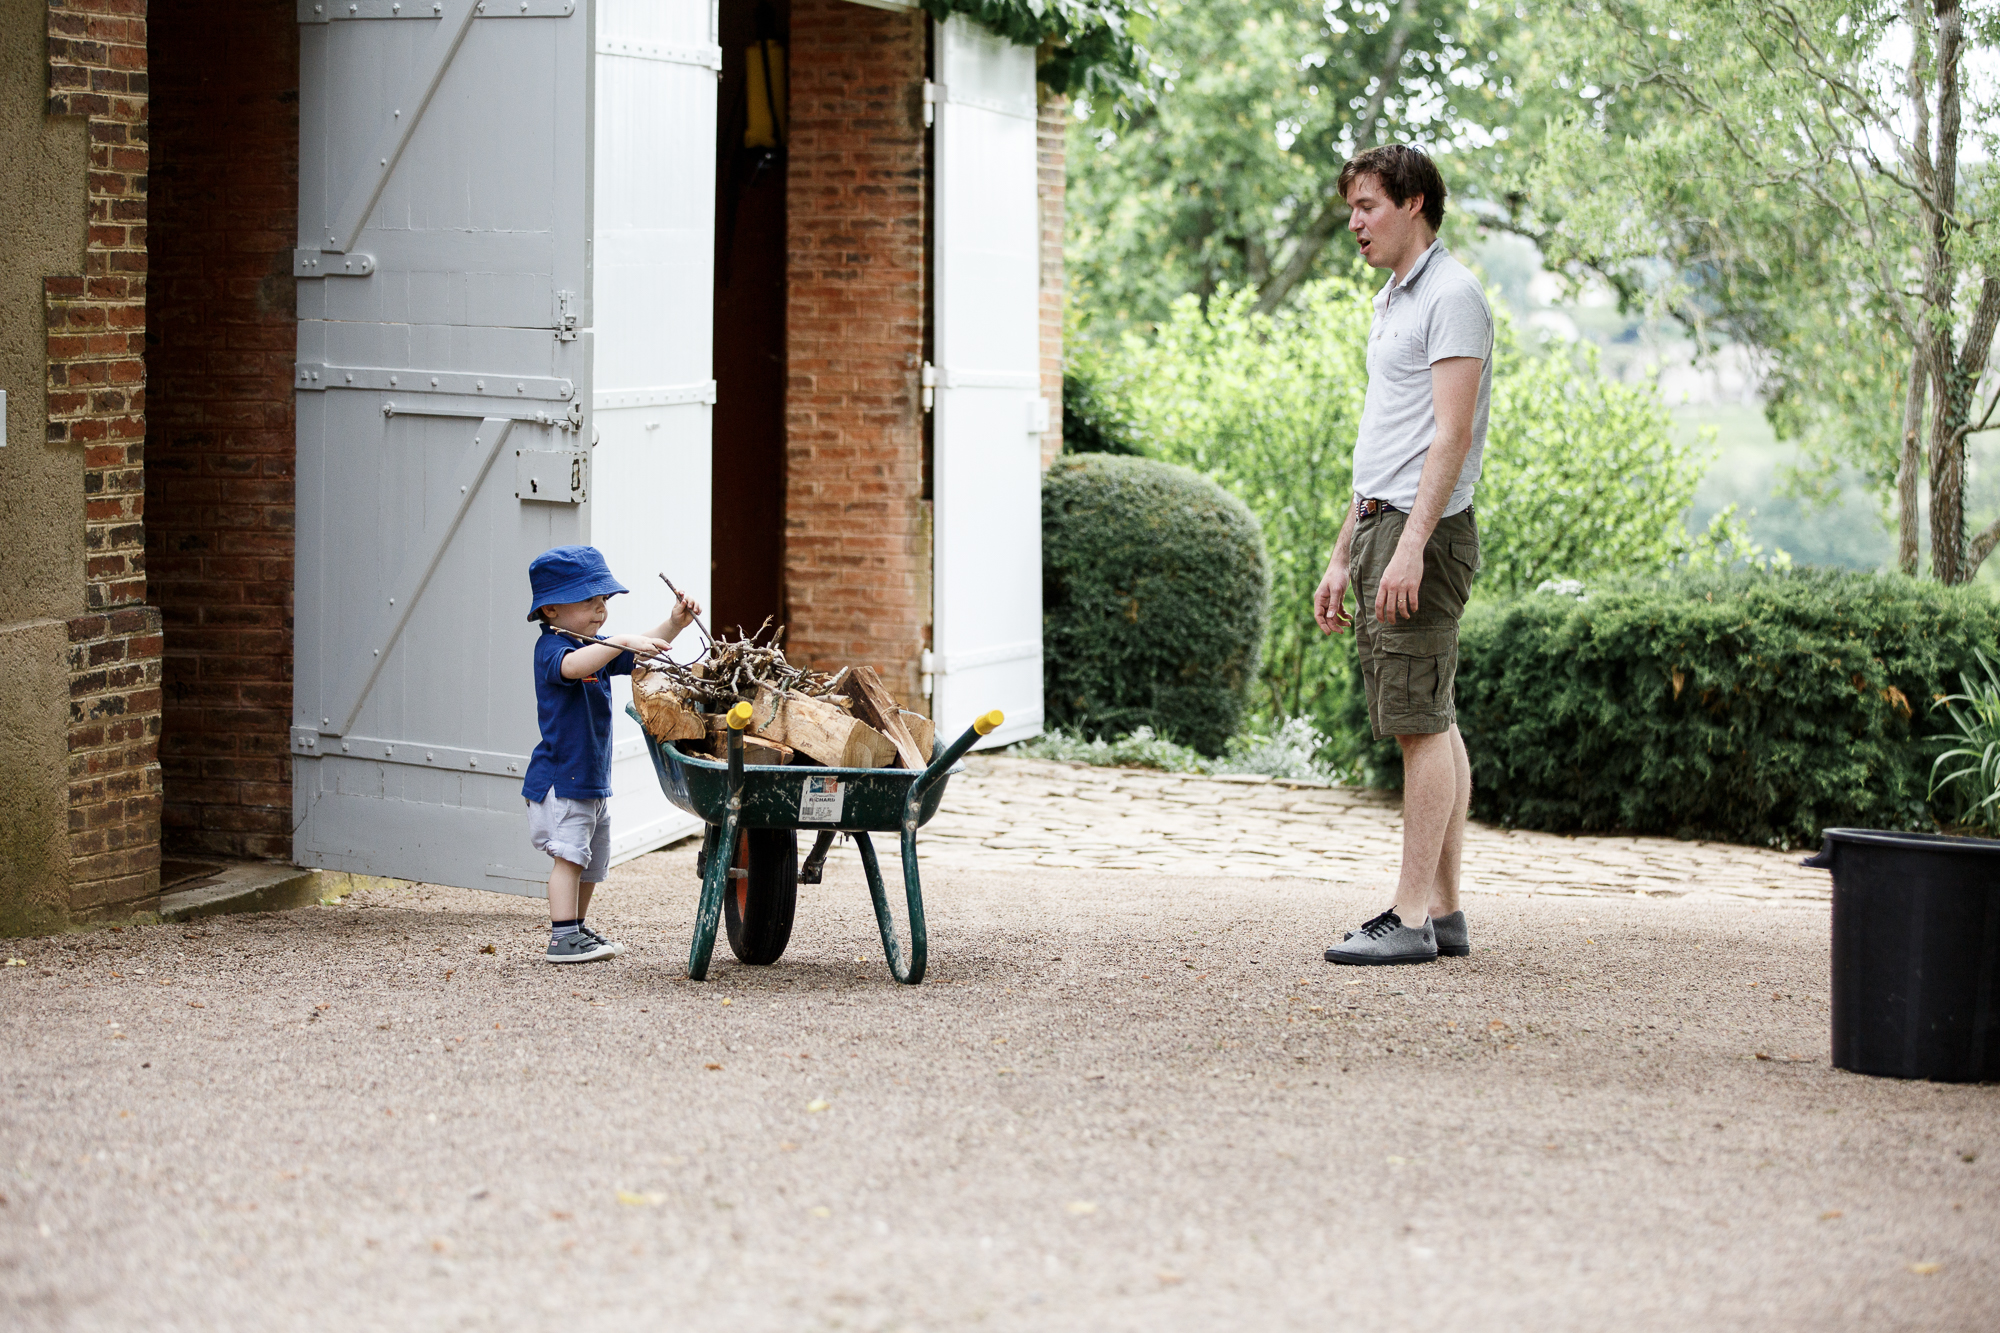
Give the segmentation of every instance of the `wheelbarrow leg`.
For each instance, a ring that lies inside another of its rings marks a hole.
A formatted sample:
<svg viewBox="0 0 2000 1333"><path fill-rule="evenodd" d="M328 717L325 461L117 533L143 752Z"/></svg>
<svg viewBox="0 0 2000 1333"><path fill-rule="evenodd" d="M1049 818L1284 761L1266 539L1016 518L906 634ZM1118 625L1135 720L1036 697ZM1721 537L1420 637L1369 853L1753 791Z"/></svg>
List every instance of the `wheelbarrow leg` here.
<svg viewBox="0 0 2000 1333"><path fill-rule="evenodd" d="M824 864L836 836L835 831L821 831L798 873L798 882L802 884L818 884L822 882Z"/></svg>
<svg viewBox="0 0 2000 1333"><path fill-rule="evenodd" d="M868 834L857 832L852 835L863 864L887 961L893 976L901 983L915 985L922 981L927 965L927 936L915 847L914 833L906 830L902 836L902 854L906 899L910 922L911 949L908 965L904 965L899 944L896 939L893 913L888 900L876 853Z"/></svg>
<svg viewBox="0 0 2000 1333"><path fill-rule="evenodd" d="M704 836L702 888L688 961L688 975L693 981L705 980L716 940L723 907L723 895L728 887L738 833L736 812L732 810L726 816L722 826L708 825Z"/></svg>
<svg viewBox="0 0 2000 1333"><path fill-rule="evenodd" d="M749 723L752 711L748 703L737 703L727 714L728 798L725 816L718 833L711 825L704 843L704 871L702 892L689 954L688 975L697 982L706 978L723 909L723 895L731 878L736 874L733 870L741 818L744 771L742 732Z"/></svg>

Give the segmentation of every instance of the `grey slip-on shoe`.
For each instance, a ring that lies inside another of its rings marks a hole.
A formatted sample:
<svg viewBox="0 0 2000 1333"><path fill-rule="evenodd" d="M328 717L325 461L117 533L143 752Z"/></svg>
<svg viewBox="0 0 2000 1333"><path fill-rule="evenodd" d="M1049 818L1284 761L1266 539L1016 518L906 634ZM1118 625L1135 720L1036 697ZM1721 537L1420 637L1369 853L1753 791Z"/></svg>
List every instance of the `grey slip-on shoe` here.
<svg viewBox="0 0 2000 1333"><path fill-rule="evenodd" d="M1432 918L1431 923L1434 929L1438 953L1444 957L1466 957L1470 955L1469 933L1464 913L1462 909L1445 916Z"/></svg>
<svg viewBox="0 0 2000 1333"><path fill-rule="evenodd" d="M1392 908L1366 923L1337 945L1326 949L1324 957L1331 963L1347 965L1394 965L1432 962L1440 955L1434 924L1427 920L1419 929L1405 926Z"/></svg>

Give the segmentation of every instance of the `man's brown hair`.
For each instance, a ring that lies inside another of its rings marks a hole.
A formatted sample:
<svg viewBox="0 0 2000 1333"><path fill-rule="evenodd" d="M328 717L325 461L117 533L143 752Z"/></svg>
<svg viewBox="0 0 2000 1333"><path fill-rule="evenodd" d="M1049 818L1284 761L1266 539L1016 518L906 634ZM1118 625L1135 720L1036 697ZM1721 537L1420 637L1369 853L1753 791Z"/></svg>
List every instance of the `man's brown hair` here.
<svg viewBox="0 0 2000 1333"><path fill-rule="evenodd" d="M1441 228L1447 191L1439 171L1429 155L1420 149L1404 144L1390 144L1364 150L1345 163L1337 179L1337 189L1344 199L1358 176L1373 175L1378 179L1392 202L1400 207L1415 195L1423 196L1422 217L1434 232Z"/></svg>

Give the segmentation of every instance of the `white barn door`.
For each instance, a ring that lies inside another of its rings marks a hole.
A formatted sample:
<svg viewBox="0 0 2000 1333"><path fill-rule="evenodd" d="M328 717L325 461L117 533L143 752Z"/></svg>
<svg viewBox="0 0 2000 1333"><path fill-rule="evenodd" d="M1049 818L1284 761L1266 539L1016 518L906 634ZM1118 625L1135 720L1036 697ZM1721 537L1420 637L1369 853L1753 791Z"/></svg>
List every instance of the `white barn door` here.
<svg viewBox="0 0 2000 1333"><path fill-rule="evenodd" d="M940 735L956 735L989 708L1004 708L1008 721L983 744L1001 744L1040 733L1043 715L1039 432L1049 424L1039 378L1039 213L1037 201L1035 51L1006 41L959 17L936 29L935 334L933 449L935 513L933 707Z"/></svg>
<svg viewBox="0 0 2000 1333"><path fill-rule="evenodd" d="M640 632L663 620L672 603L659 573L704 604L709 601L713 267L719 53L709 0L597 0L594 207L595 448L590 513L592 539L632 595L613 599L609 632ZM667 803L637 725L624 715L630 680L614 677L612 856L617 863L700 829L700 822ZM675 658L686 662L698 649L700 632L690 629L676 645Z"/></svg>

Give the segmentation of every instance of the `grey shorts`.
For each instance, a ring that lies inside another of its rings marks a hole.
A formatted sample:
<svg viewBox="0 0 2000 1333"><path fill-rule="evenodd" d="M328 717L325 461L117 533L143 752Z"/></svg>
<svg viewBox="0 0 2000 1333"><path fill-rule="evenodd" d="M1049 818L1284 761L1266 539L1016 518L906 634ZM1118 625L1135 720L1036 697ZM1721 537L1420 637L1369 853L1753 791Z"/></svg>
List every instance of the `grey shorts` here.
<svg viewBox="0 0 2000 1333"><path fill-rule="evenodd" d="M1357 646L1373 733L1376 738L1443 733L1455 724L1455 677L1458 664L1458 627L1480 560L1478 531L1471 509L1442 518L1426 544L1417 615L1388 626L1376 619L1374 602L1380 581L1404 531L1406 516L1391 509L1358 519L1350 550L1350 569L1360 604L1356 620Z"/></svg>
<svg viewBox="0 0 2000 1333"><path fill-rule="evenodd" d="M607 801L603 799L572 799L559 797L552 789L541 802L526 802L531 844L552 857L583 866L581 882L594 883L603 880L609 869L610 832Z"/></svg>

